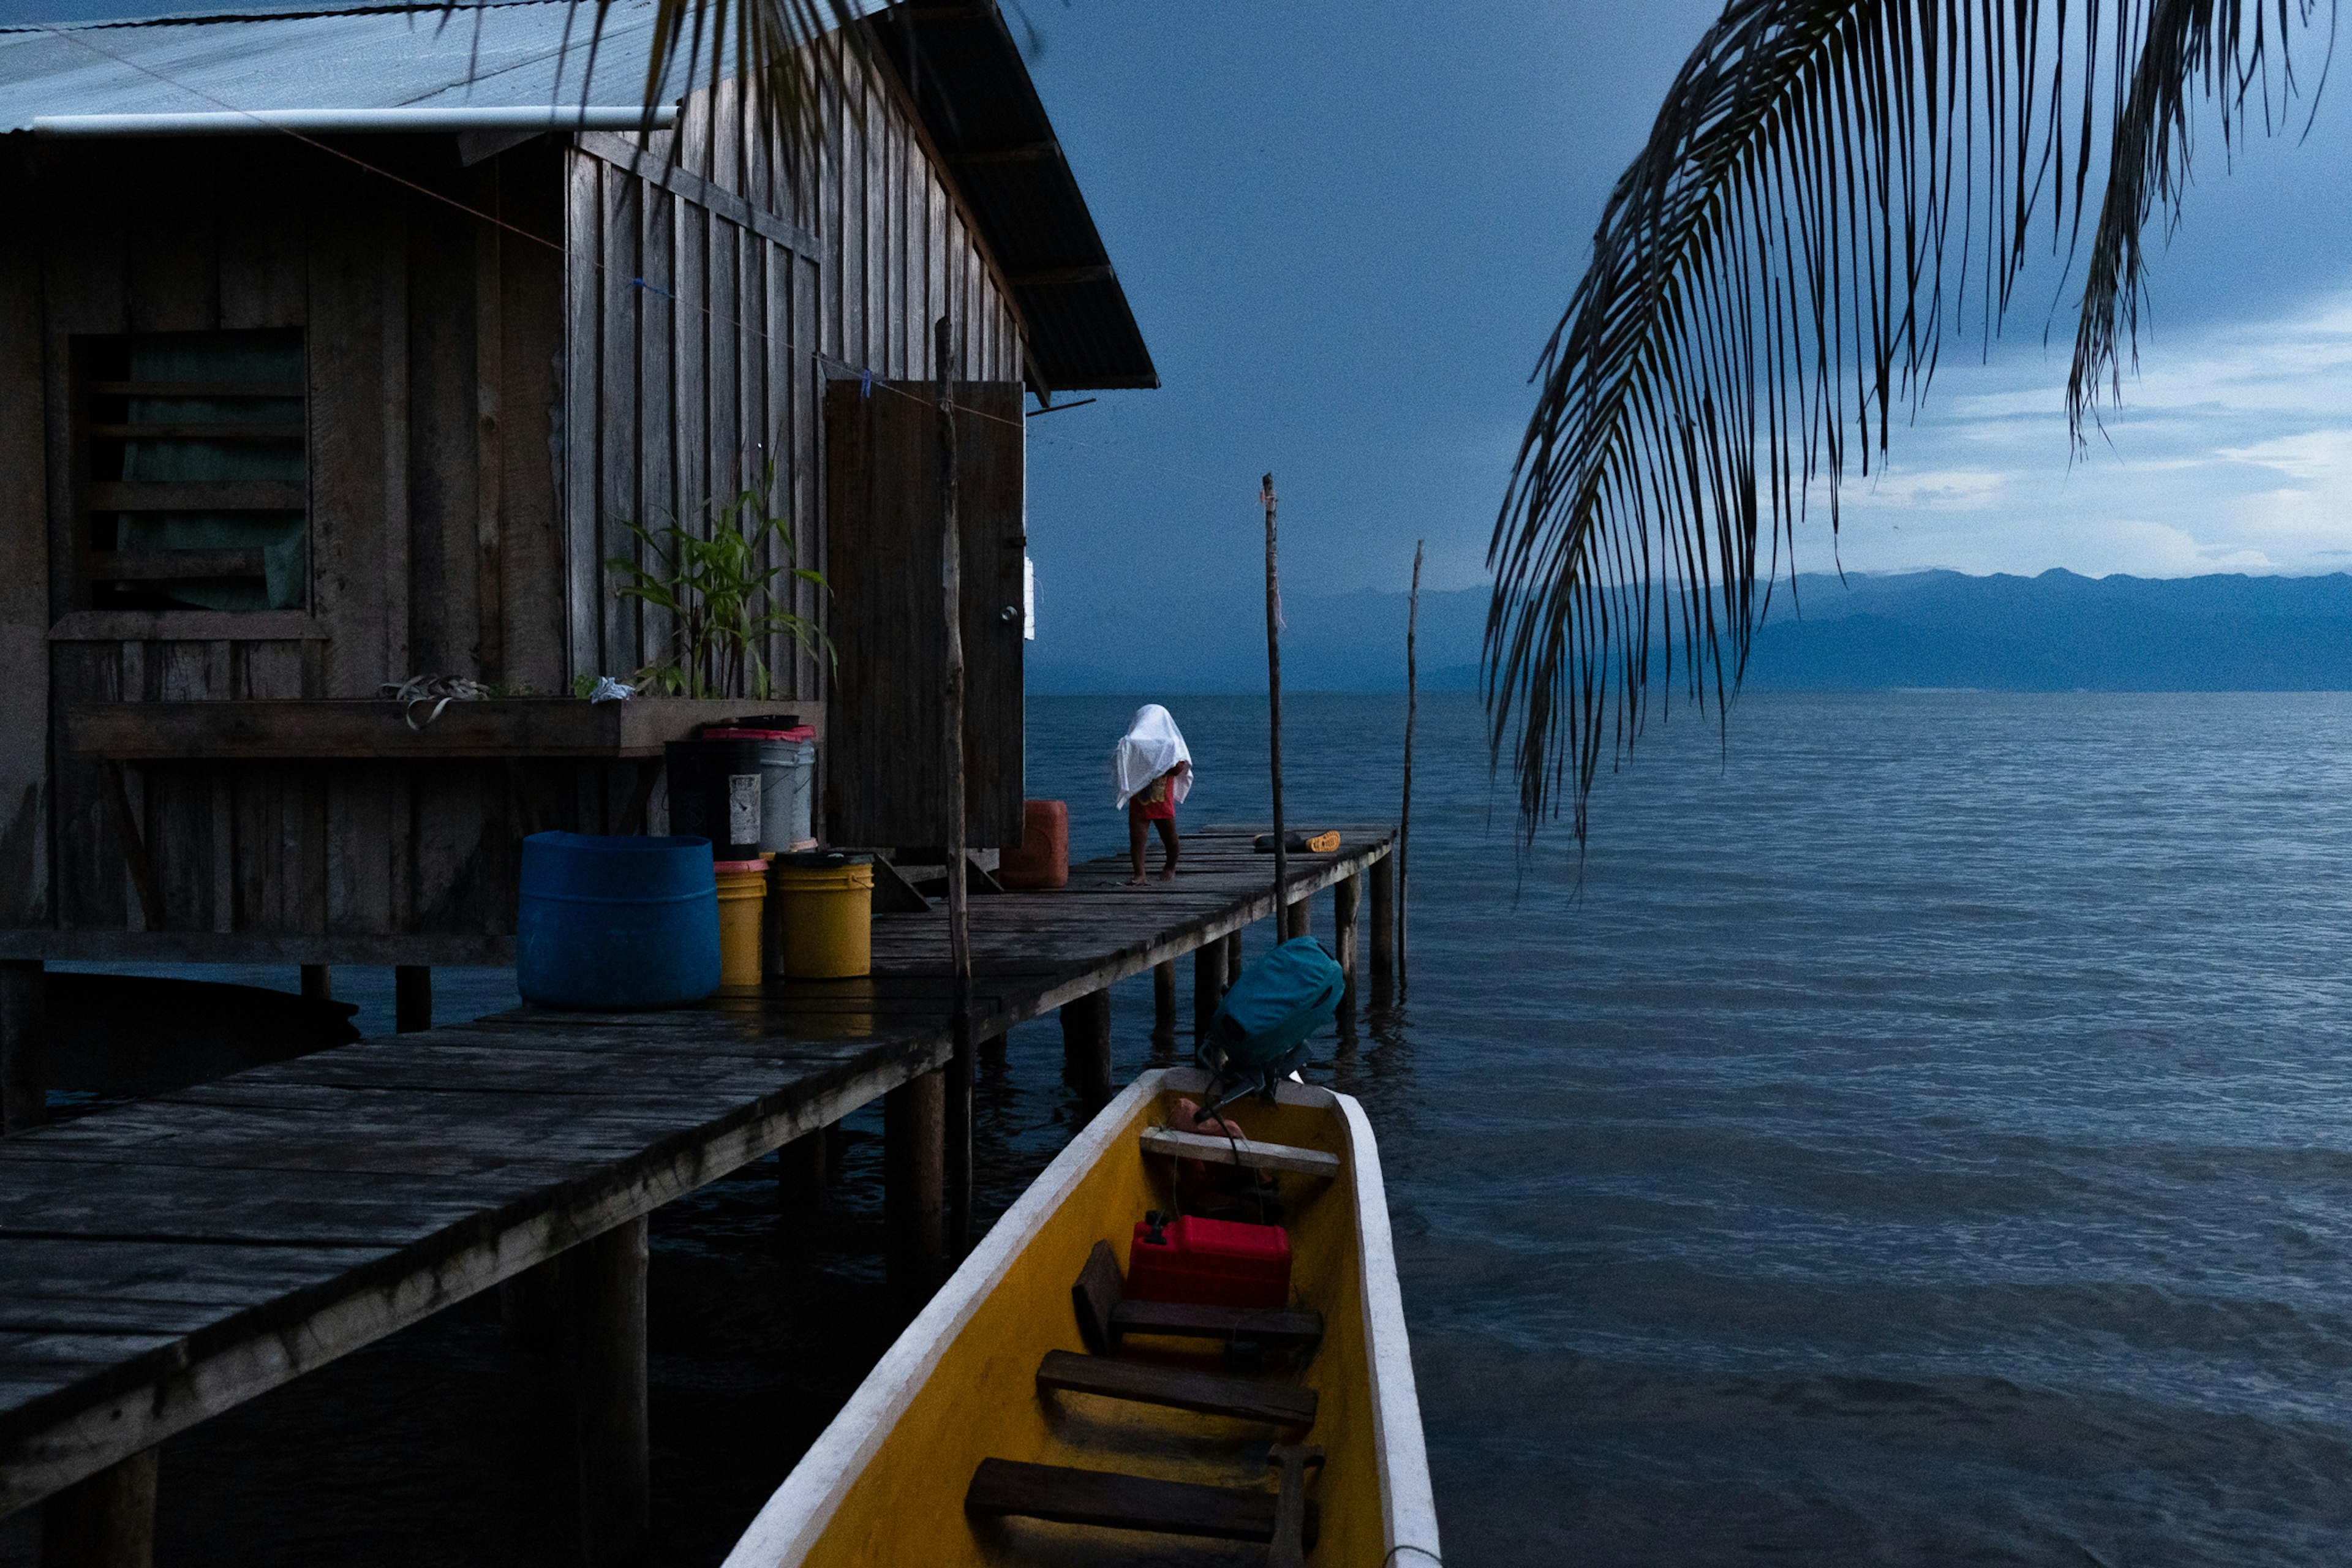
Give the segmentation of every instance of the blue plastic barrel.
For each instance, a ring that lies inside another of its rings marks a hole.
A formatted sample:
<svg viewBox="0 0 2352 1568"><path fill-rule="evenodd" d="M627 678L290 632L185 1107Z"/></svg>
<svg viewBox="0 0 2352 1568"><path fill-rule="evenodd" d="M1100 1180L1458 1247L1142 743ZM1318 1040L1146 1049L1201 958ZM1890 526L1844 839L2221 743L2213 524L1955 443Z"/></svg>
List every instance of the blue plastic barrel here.
<svg viewBox="0 0 2352 1568"><path fill-rule="evenodd" d="M719 937L711 845L701 837L602 837L545 831L524 839L518 920L518 985L523 998L537 1005L568 1008L629 1009L673 1006L701 1000L716 990L720 979Z"/></svg>

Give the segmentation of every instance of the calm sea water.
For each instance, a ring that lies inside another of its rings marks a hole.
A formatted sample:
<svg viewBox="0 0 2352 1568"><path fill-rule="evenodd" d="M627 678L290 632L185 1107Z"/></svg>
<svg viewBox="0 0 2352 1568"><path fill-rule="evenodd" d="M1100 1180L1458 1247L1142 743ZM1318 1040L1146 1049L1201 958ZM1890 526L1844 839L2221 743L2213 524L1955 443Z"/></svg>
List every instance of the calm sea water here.
<svg viewBox="0 0 2352 1568"><path fill-rule="evenodd" d="M1679 719L1601 790L1588 859L1546 846L1516 876L1507 819L1491 801L1467 702L1427 704L1414 863L1414 987L1401 1020L1339 1075L1365 1093L1381 1133L1450 1562L2311 1563L2352 1555L2352 697L1934 694L1749 700L1728 736ZM1303 704L1332 798L1374 795L1394 705Z"/></svg>
<svg viewBox="0 0 2352 1568"><path fill-rule="evenodd" d="M1589 854L1551 837L1520 855L1507 795L1490 787L1474 702L1425 700L1418 742L1410 998L1325 1047L1318 1075L1364 1098L1381 1135L1449 1563L2311 1563L2352 1556L2352 697L1916 694L1746 699L1727 733L1679 715L1598 791ZM175 1563L489 1563L527 1559L515 1378L488 1303L450 1313L230 1414L166 1448L160 1560ZM659 1214L651 1295L657 1563L711 1564L896 1331L881 1290L877 1116L846 1125L840 1182L819 1214L779 1219L768 1162ZM1401 699L1292 697L1285 732L1293 822L1393 816ZM1000 1212L1077 1123L1051 1021L1022 1029L981 1083L983 1199ZM1127 700L1033 700L1029 792L1069 800L1077 854L1124 846L1104 779ZM1263 704L1169 698L1201 769L1187 823L1265 814ZM1142 979L1115 998L1119 1069L1162 1060ZM445 1009L497 1005L502 980L444 989ZM22 1521L0 1530L0 1560L30 1549Z"/></svg>

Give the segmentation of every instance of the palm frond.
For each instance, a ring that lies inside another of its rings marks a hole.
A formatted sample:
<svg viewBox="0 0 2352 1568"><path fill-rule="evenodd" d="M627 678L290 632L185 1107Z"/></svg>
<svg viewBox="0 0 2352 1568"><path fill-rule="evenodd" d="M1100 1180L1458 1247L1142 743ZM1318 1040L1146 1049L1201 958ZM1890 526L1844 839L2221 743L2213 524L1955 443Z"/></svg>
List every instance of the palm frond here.
<svg viewBox="0 0 2352 1568"><path fill-rule="evenodd" d="M2066 405L2077 442L2137 337L2143 298L2142 234L2158 213L2178 213L2200 94L2231 142L2256 121L2275 129L2299 91L2288 40L2333 13L2333 0L1733 0L1675 78L1644 147L1612 190L1587 269L1530 378L1541 388L1496 523L1483 682L1496 760L1510 752L1528 830L1568 805L1580 842L1599 762L1628 752L1642 731L1654 682L1670 705L1676 684L1701 706L1730 698L1807 508L1824 506L1834 537L1841 482L1885 458L1893 424L1914 414L1932 380L1946 331L1970 327L1988 348L2036 247L2074 262L2090 200L2100 204L2086 264Z"/></svg>
<svg viewBox="0 0 2352 1568"><path fill-rule="evenodd" d="M848 102L845 60L866 36L856 24L864 8L853 0L659 0L645 89L648 110L683 84L687 90L712 90L737 74L755 88L759 115L774 146L793 151L814 148L822 137L821 91L830 85ZM593 0L599 36L610 0Z"/></svg>
<svg viewBox="0 0 2352 1568"><path fill-rule="evenodd" d="M858 19L877 5L856 0L657 0L643 91L649 129L653 110L687 94L717 92L723 83L739 82L749 88L753 112L771 144L790 156L814 151L824 134L822 104L827 88L854 113L857 97L850 89L849 62L868 41ZM571 0L561 48L567 58L576 46L585 54L580 77L584 93L593 82L613 0ZM487 0L469 0L476 16L476 55L469 60L468 79L478 73L480 9ZM467 5L467 0L444 0L445 20Z"/></svg>

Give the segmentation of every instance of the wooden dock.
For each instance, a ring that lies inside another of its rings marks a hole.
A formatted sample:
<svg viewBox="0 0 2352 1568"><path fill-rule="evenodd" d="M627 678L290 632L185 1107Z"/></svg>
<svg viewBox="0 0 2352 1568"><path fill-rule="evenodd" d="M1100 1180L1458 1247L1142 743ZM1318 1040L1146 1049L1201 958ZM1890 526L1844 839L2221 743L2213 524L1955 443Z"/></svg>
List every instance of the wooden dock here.
<svg viewBox="0 0 2352 1568"><path fill-rule="evenodd" d="M857 982L784 983L663 1014L599 1015L523 1009L463 1026L363 1041L0 1142L0 1518L47 1499L47 1563L134 1561L141 1552L122 1531L152 1526L155 1446L177 1432L503 1281L576 1342L568 1358L581 1399L581 1557L598 1563L625 1557L646 1521L644 1221L651 1210L883 1097L898 1252L938 1234L939 1082L950 1046L947 922L940 911L876 918L873 976ZM1253 854L1244 829L1188 835L1177 882L1129 888L1125 857L1075 867L1066 889L971 900L978 1034L985 1039L1060 1007L1072 1071L1108 1083L1108 986L1151 968L1163 1022L1173 1014L1174 960L1193 952L1196 1008L1214 1007L1243 928L1275 913L1271 858ZM1330 940L1353 977L1357 918L1369 876L1374 984L1388 973L1390 837L1381 829L1346 829L1337 852L1291 856L1286 931L1303 930L1309 894L1334 888Z"/></svg>

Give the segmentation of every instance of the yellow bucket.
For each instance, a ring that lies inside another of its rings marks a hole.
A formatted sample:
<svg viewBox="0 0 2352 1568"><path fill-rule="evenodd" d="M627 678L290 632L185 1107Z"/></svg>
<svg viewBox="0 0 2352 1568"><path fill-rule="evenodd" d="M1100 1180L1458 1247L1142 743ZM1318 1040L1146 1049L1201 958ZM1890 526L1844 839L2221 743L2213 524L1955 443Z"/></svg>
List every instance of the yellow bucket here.
<svg viewBox="0 0 2352 1568"><path fill-rule="evenodd" d="M763 907L766 896L767 863L761 859L724 861L714 864L719 927L721 970L720 984L724 988L759 988L762 979L761 942Z"/></svg>
<svg viewBox="0 0 2352 1568"><path fill-rule="evenodd" d="M770 876L779 906L776 925L779 950L771 965L772 972L793 979L835 979L865 976L869 973L873 873L869 857L819 851L780 855Z"/></svg>

